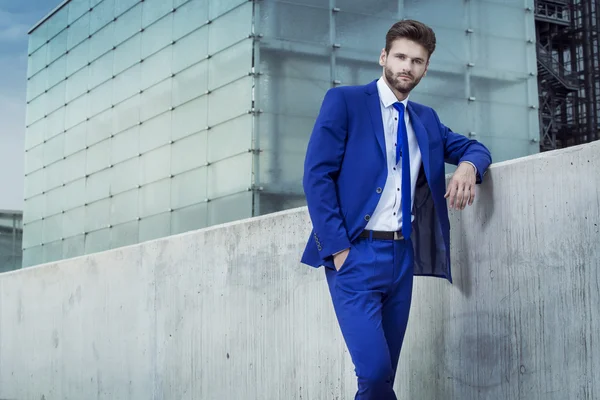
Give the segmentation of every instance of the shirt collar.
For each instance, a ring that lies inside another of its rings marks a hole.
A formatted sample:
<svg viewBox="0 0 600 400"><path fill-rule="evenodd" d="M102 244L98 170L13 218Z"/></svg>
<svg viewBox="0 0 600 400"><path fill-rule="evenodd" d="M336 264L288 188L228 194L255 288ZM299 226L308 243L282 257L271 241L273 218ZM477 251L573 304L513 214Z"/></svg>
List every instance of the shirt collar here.
<svg viewBox="0 0 600 400"><path fill-rule="evenodd" d="M381 102L386 109L391 106L398 101L395 95L385 82L382 75L377 82L377 87L379 95ZM407 95L407 98L401 102L406 109L409 97Z"/></svg>

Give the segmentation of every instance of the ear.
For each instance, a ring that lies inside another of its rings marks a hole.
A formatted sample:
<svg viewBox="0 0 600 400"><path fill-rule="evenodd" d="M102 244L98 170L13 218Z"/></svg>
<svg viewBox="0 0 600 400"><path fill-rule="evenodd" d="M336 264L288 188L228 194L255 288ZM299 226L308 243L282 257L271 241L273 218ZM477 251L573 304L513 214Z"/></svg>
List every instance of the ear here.
<svg viewBox="0 0 600 400"><path fill-rule="evenodd" d="M385 49L382 49L379 60L379 65L383 67L384 65L385 67L386 57L386 53Z"/></svg>

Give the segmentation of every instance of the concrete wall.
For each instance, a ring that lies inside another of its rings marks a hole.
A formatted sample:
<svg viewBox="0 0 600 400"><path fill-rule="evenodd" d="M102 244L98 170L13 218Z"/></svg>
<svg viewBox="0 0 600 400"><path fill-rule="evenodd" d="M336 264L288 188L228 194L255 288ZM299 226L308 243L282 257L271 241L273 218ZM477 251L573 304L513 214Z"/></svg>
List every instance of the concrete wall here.
<svg viewBox="0 0 600 400"><path fill-rule="evenodd" d="M353 368L336 324L322 270L315 270L297 262L310 226L305 208L204 230L120 249L0 275L0 399L137 399L273 399L351 399L355 388ZM397 388L400 399L497 399L600 399L600 173L600 142L493 166L473 208L451 215L455 285L428 277L417 279L408 335L401 359Z"/></svg>

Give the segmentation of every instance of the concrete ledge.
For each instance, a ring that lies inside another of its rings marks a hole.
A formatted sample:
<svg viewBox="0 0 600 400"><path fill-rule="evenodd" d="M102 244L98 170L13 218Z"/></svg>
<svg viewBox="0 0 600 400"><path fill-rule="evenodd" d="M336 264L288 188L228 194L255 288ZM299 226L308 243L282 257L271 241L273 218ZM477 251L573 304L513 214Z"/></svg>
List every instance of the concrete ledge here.
<svg viewBox="0 0 600 400"><path fill-rule="evenodd" d="M311 226L307 212L302 208L0 275L0 399L216 399L350 399L355 391L354 371L336 323L322 271L301 265L298 260ZM535 400L594 399L600 396L600 159L600 142L493 165L474 205L464 212L451 212L454 285L434 278L417 278L409 327L397 381L397 392L402 399L512 399ZM434 313L433 304L444 308Z"/></svg>

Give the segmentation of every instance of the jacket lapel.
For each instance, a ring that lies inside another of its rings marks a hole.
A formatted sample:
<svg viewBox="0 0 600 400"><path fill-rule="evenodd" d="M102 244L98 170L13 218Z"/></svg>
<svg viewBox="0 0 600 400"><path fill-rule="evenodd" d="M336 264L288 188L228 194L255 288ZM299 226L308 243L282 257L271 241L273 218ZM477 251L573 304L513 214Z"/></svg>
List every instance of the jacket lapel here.
<svg viewBox="0 0 600 400"><path fill-rule="evenodd" d="M430 171L429 142L429 138L426 129L414 110L410 101L409 100L407 109L409 113L409 117L418 143L426 176L429 180L430 176Z"/></svg>
<svg viewBox="0 0 600 400"><path fill-rule="evenodd" d="M372 126L384 158L386 158L386 150L382 116L381 111L380 99L378 93L376 84L377 80L366 85L366 94L367 108L370 114Z"/></svg>

